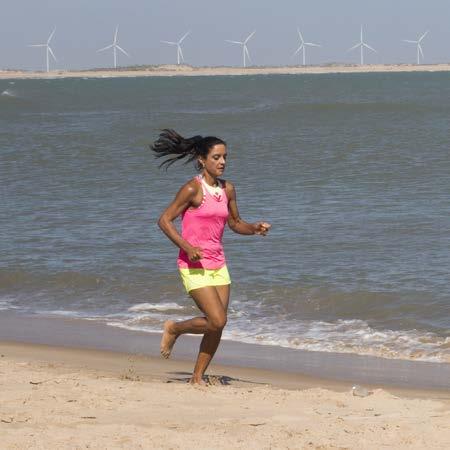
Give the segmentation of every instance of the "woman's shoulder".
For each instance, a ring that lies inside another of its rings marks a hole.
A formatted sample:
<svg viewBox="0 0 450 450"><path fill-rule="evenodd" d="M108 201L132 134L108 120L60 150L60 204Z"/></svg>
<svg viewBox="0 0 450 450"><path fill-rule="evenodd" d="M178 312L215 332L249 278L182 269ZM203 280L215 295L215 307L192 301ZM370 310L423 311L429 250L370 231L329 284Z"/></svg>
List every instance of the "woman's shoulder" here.
<svg viewBox="0 0 450 450"><path fill-rule="evenodd" d="M187 181L185 184L185 186L191 186L195 188L197 188L200 186L201 182L201 178L197 175Z"/></svg>
<svg viewBox="0 0 450 450"><path fill-rule="evenodd" d="M234 185L230 180L220 179L219 180L219 181L222 186L226 191L228 193L230 193L234 191Z"/></svg>
<svg viewBox="0 0 450 450"><path fill-rule="evenodd" d="M197 177L194 177L186 182L179 190L179 193L182 193L186 195L191 196L195 195L198 191L200 187L200 185L199 181Z"/></svg>
<svg viewBox="0 0 450 450"><path fill-rule="evenodd" d="M230 180L223 179L221 178L216 179L218 180L220 184L224 187L228 185L230 186L234 186L233 185Z"/></svg>

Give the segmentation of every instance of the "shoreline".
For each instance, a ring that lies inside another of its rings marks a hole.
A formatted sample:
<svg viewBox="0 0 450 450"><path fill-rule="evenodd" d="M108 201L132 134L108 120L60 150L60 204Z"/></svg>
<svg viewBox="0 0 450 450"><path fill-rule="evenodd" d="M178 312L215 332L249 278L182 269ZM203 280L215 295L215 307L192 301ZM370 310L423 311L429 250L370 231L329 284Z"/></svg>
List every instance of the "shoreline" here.
<svg viewBox="0 0 450 450"><path fill-rule="evenodd" d="M245 343L227 340L223 340L213 361L218 365L260 370L277 371L287 375L311 377L333 383L344 383L348 386L355 384L413 389L450 390L450 364L419 361L399 360L353 354L305 351L272 346ZM159 350L160 334L140 331L133 331L111 326L97 321L50 316L19 314L3 310L0 319L0 342L12 342L28 344L48 345L69 348L115 352L159 358ZM192 366L198 350L199 340L197 336L185 335L177 341L172 358L177 361L183 361Z"/></svg>
<svg viewBox="0 0 450 450"><path fill-rule="evenodd" d="M261 75L288 75L362 73L394 73L417 72L450 72L450 63L419 65L411 64L395 64L351 65L304 66L245 67L195 67L184 65L145 66L137 68L72 70L57 70L48 72L17 70L0 70L0 80L27 79L37 79L94 78L118 78L143 77L203 76L238 76Z"/></svg>

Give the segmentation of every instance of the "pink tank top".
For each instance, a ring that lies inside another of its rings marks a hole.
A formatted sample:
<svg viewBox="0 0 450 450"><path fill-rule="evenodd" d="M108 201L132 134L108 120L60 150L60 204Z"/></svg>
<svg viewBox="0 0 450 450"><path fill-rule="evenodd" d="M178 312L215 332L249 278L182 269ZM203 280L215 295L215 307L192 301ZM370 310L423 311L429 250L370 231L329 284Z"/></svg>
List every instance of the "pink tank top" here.
<svg viewBox="0 0 450 450"><path fill-rule="evenodd" d="M199 177L194 178L200 183L203 191L203 201L199 207L186 209L182 215L182 238L194 247L198 247L202 249L203 257L201 260L194 262L189 261L187 254L184 250L180 249L177 262L179 268L193 268L216 269L223 267L226 263L223 249L222 240L224 229L228 216L228 201L224 187L219 196L212 195L203 184L203 180Z"/></svg>

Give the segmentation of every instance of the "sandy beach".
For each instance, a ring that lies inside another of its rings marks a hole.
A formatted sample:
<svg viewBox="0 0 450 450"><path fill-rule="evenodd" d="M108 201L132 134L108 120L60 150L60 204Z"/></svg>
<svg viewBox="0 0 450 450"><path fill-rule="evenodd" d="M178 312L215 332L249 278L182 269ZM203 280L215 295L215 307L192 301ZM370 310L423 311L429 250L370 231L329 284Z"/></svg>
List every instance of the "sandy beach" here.
<svg viewBox="0 0 450 450"><path fill-rule="evenodd" d="M296 377L295 388L282 388L283 380L288 381L290 375L267 371L214 365L211 369L210 386L199 388L186 384L191 363L111 352L0 342L0 419L1 449L92 448L99 449L202 448L228 449L232 448L285 449L303 448L322 449L380 449L385 448L408 449L446 449L450 447L450 395L442 391L416 391L373 389L368 397L355 397L345 384L322 383L318 380Z"/></svg>
<svg viewBox="0 0 450 450"><path fill-rule="evenodd" d="M110 78L133 77L180 76L228 76L251 75L268 75L283 74L287 75L304 74L360 73L374 73L423 72L450 72L450 63L424 65L406 64L391 65L387 64L371 65L341 65L311 66L286 66L264 67L195 67L184 65L141 66L134 68L105 69L85 70L73 70L69 71L57 70L48 72L9 70L0 70L0 79L47 79L70 78Z"/></svg>

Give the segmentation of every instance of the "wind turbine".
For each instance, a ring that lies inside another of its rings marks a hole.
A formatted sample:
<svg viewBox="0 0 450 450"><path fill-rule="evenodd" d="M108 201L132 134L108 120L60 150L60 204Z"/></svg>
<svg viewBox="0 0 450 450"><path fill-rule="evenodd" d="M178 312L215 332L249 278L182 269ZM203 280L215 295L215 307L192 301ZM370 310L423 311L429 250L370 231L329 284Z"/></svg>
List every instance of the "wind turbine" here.
<svg viewBox="0 0 450 450"><path fill-rule="evenodd" d="M409 40L402 40L405 42L409 43L413 43L417 45L417 63L419 66L420 62L420 57L421 55L423 59L424 57L424 56L422 48L420 44L421 42L428 33L428 31L426 31L417 41Z"/></svg>
<svg viewBox="0 0 450 450"><path fill-rule="evenodd" d="M177 42L167 41L160 41L163 43L170 44L168 45L173 45L177 46L177 64L179 65L182 60L184 63L184 58L181 47L181 44L186 37L192 32L190 31L189 31L183 35Z"/></svg>
<svg viewBox="0 0 450 450"><path fill-rule="evenodd" d="M226 40L226 42L242 45L243 59L243 66L245 69L246 65L246 57L251 61L247 46L248 45L246 45L251 38L255 34L256 30L255 29L243 42L239 41Z"/></svg>
<svg viewBox="0 0 450 450"><path fill-rule="evenodd" d="M45 44L37 44L29 45L29 47L46 47L46 69L48 73L49 71L49 55L51 55L56 63L57 60L49 44L56 30L56 28L54 28L47 41Z"/></svg>
<svg viewBox="0 0 450 450"><path fill-rule="evenodd" d="M321 45L312 43L305 42L301 33L299 29L297 29L300 40L300 45L297 50L296 50L292 56L292 57L299 53L301 49L302 50L302 54L303 66L305 66L305 58L306 48L307 46L314 47L321 47Z"/></svg>
<svg viewBox="0 0 450 450"><path fill-rule="evenodd" d="M377 51L375 49L371 47L363 41L363 27L361 26L360 38L360 42L355 45L346 51L351 51L359 47L360 47L360 64L363 65L364 61L364 57L363 53L364 47L375 52Z"/></svg>
<svg viewBox="0 0 450 450"><path fill-rule="evenodd" d="M98 50L97 51L97 52L101 52L108 49L113 48L114 60L114 68L117 68L117 50L121 51L124 54L129 57L131 56L122 48L117 44L118 29L117 25L114 36L113 43L105 47Z"/></svg>

